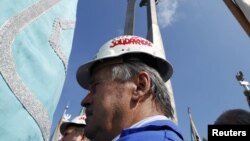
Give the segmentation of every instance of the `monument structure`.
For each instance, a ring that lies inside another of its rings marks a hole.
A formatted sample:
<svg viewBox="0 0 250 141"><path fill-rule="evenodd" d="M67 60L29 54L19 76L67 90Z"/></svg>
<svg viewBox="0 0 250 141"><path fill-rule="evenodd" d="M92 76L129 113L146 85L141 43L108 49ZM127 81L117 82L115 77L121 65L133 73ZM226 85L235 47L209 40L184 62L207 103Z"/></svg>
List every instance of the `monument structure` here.
<svg viewBox="0 0 250 141"><path fill-rule="evenodd" d="M161 51L165 54L164 46L163 43L160 30L158 25L156 9L156 4L160 4L161 3L157 1L159 0L141 0L140 4L140 7L146 6L147 8L147 39L153 43L157 46L158 46ZM127 12L126 16L124 32L124 35L133 35L134 28L135 10L135 0L128 0ZM177 117L175 102L171 82L169 79L165 84L168 90L168 91L170 98L171 104L173 108L174 112L174 118L173 120L177 123L178 120Z"/></svg>

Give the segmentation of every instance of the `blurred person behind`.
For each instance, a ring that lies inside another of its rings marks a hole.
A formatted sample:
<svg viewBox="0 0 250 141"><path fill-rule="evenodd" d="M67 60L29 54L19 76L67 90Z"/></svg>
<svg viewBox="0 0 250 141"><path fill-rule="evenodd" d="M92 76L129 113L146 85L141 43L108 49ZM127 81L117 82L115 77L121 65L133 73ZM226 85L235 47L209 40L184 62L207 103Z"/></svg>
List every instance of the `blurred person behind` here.
<svg viewBox="0 0 250 141"><path fill-rule="evenodd" d="M85 136L84 129L86 125L85 118L86 120L86 116L85 115L81 115L76 117L71 121L67 122L63 122L61 126L60 127L60 131L63 136L61 140L59 141L91 141L86 137Z"/></svg>
<svg viewBox="0 0 250 141"><path fill-rule="evenodd" d="M246 125L250 124L250 112L243 109L230 109L225 111L215 120L214 124L217 125L223 125L227 124L232 125Z"/></svg>

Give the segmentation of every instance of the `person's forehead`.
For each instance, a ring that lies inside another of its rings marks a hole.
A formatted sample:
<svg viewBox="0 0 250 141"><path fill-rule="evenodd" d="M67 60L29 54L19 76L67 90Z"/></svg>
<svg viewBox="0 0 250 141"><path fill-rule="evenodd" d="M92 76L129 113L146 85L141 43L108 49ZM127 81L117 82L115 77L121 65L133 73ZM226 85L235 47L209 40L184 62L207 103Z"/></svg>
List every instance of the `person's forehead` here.
<svg viewBox="0 0 250 141"><path fill-rule="evenodd" d="M92 73L93 73L102 69L103 68L111 68L113 66L117 64L120 64L124 63L122 59L120 58L112 58L114 59L109 59L100 61L95 64L92 69Z"/></svg>
<svg viewBox="0 0 250 141"><path fill-rule="evenodd" d="M74 132L75 131L75 127L73 126L68 126L65 130L63 134L70 133Z"/></svg>
<svg viewBox="0 0 250 141"><path fill-rule="evenodd" d="M69 125L66 129L66 131L75 129L77 127L73 125Z"/></svg>
<svg viewBox="0 0 250 141"><path fill-rule="evenodd" d="M95 65L91 71L91 81L95 80L96 79L106 79L110 77L111 71L114 65L115 65L123 63L122 60L111 60L107 61L99 62L99 63Z"/></svg>

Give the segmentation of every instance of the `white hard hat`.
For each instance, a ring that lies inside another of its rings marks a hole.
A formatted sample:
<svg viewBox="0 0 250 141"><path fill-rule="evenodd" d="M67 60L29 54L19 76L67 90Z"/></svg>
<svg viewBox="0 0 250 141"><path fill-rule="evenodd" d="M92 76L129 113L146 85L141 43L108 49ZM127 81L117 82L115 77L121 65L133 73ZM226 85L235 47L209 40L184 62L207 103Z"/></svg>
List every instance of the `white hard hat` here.
<svg viewBox="0 0 250 141"><path fill-rule="evenodd" d="M165 54L160 47L155 46L153 43L141 37L136 36L132 35L125 35L113 39L105 43L99 50L97 54L94 59L86 63L79 67L77 73L76 77L78 82L83 88L88 89L88 85L89 85L91 69L94 64L99 61L106 59L125 56L123 57L126 58L126 55L132 56L135 58L139 58L142 60L141 61L154 68L158 71L165 83L169 79L173 73L173 69L171 65L166 59Z"/></svg>
<svg viewBox="0 0 250 141"><path fill-rule="evenodd" d="M65 130L70 126L75 126L73 125L80 126L84 127L86 124L86 120L85 122L86 116L87 115L81 115L79 116L78 116L73 119L72 120L72 121L67 122L63 122L60 127L60 130L61 134L64 134Z"/></svg>

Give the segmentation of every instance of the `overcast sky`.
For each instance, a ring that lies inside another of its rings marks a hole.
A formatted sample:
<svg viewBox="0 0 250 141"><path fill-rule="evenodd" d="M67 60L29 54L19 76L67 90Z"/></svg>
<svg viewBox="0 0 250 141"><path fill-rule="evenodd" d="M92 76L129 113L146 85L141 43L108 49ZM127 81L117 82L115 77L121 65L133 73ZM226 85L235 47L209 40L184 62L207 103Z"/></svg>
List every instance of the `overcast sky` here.
<svg viewBox="0 0 250 141"><path fill-rule="evenodd" d="M224 111L228 109L235 108L249 109L244 95L243 94L243 89L239 84L235 77L236 73L240 70L244 73L245 79L250 81L250 67L249 63L250 45L250 41L248 36L235 18L231 13L222 0L161 0L157 6L158 16L158 21L162 35L164 45L167 58L172 64L174 69L174 73L171 79L174 94L179 126L186 140L190 140L190 123L188 117L187 107L190 106L193 119L201 137L207 138L207 125L212 124L217 117ZM123 34L127 4L127 0L119 0L97 1L93 0L83 1L79 0L78 6L77 19L74 41L65 84L60 102L54 116L54 120L52 128L53 130L58 122L67 103L70 102L69 112L73 117L79 114L80 110L80 102L86 94L86 91L79 86L76 81L75 76L78 67L83 63L93 58L101 45L107 41L115 37ZM146 37L146 7L139 7L139 1L136 2L135 35Z"/></svg>

